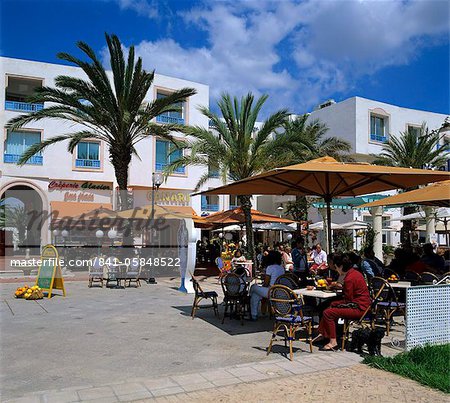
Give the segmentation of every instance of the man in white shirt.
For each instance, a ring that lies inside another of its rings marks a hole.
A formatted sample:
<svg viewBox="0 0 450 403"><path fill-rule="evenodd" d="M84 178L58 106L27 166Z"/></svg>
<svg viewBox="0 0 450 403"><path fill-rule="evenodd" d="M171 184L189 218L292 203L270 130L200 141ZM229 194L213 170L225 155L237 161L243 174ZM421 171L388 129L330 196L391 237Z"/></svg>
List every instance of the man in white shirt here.
<svg viewBox="0 0 450 403"><path fill-rule="evenodd" d="M270 251L267 257L267 264L266 273L263 285L258 285L254 284L250 289L250 297L251 319L256 320L258 315L259 305L260 301L264 298L268 298L268 293L270 288L275 282L277 278L285 273L285 268L281 265L282 259L281 254L277 251Z"/></svg>
<svg viewBox="0 0 450 403"><path fill-rule="evenodd" d="M314 262L312 266L311 265L311 270L315 271L318 270L322 270L326 268L327 266L327 253L323 250L322 249L320 244L318 243L313 250L311 254L311 257Z"/></svg>

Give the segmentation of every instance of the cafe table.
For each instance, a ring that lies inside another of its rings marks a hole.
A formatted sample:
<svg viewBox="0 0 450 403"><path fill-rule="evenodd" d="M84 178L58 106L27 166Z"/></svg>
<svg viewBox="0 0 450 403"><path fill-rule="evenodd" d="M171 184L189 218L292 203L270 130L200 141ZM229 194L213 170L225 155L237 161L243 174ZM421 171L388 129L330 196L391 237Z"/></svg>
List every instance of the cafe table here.
<svg viewBox="0 0 450 403"><path fill-rule="evenodd" d="M405 289L410 288L411 286L411 282L405 281L399 281L394 283L390 282L389 283L392 288Z"/></svg>
<svg viewBox="0 0 450 403"><path fill-rule="evenodd" d="M306 288L300 288L302 289L297 289L293 290L297 295L302 296L313 297L322 299L326 299L336 297L338 294L336 292L328 291L316 290L318 289L309 290Z"/></svg>

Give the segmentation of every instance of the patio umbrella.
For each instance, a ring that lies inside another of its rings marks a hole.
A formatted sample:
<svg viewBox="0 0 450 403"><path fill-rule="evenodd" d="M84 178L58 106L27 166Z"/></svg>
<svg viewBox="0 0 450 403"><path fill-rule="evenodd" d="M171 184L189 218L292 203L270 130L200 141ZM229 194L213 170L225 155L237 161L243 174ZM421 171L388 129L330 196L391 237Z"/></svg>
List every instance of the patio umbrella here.
<svg viewBox="0 0 450 403"><path fill-rule="evenodd" d="M271 222L269 223L258 223L253 226L254 229L263 230L281 231L286 232L295 232L296 230L297 229L291 227L288 225L284 223Z"/></svg>
<svg viewBox="0 0 450 403"><path fill-rule="evenodd" d="M349 222L340 225L340 229L354 230L367 229L369 225L368 223L356 220Z"/></svg>
<svg viewBox="0 0 450 403"><path fill-rule="evenodd" d="M330 157L322 157L308 162L274 169L264 173L223 186L205 191L198 194L266 195L313 195L323 197L327 205L328 239L328 251L331 251L331 203L333 197L346 196L355 196L386 191L400 188L404 189L433 182L450 179L450 173L448 172L419 169L381 166L359 163L341 163Z"/></svg>
<svg viewBox="0 0 450 403"><path fill-rule="evenodd" d="M362 205L359 207L369 207L393 205L412 204L441 207L450 207L450 180L443 180L445 181L434 183L425 187L391 196L387 198Z"/></svg>
<svg viewBox="0 0 450 403"><path fill-rule="evenodd" d="M402 221L416 219L425 219L426 215L424 211L420 211L415 213L405 215L398 217L393 218L389 221ZM436 219L440 220L446 218L450 218L450 209L442 207L437 210L435 214L433 214Z"/></svg>
<svg viewBox="0 0 450 403"><path fill-rule="evenodd" d="M320 221L309 225L308 228L314 230L324 230L324 225L323 221ZM330 223L329 225L331 228L332 229L339 229L341 228L340 225L334 223Z"/></svg>
<svg viewBox="0 0 450 403"><path fill-rule="evenodd" d="M238 208L212 214L202 218L207 222L213 224L219 225L230 224L245 223L245 216L243 211L241 207ZM251 209L252 221L257 222L272 222L290 224L295 221L289 219L283 218L273 215L264 213L257 210Z"/></svg>

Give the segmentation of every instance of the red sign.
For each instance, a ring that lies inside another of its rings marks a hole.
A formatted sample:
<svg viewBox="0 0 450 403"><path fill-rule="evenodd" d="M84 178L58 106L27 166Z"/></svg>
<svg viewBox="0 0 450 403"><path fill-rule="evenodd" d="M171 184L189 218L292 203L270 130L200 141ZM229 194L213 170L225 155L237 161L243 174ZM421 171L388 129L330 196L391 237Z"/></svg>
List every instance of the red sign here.
<svg viewBox="0 0 450 403"><path fill-rule="evenodd" d="M50 190L107 190L111 190L112 186L108 184L101 183L85 182L73 182L55 181L51 181L48 186L49 191Z"/></svg>

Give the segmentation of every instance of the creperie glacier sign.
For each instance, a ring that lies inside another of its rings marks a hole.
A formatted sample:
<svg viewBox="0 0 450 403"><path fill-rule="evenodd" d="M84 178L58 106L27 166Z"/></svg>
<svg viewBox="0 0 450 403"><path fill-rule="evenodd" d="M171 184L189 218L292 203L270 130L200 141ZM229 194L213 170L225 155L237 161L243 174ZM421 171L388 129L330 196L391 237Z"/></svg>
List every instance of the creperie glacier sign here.
<svg viewBox="0 0 450 403"><path fill-rule="evenodd" d="M113 185L105 183L95 183L87 181L88 182L78 182L56 181L51 181L48 186L48 190L59 190L64 191L79 190L83 191L96 190L111 190Z"/></svg>

